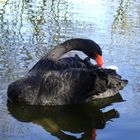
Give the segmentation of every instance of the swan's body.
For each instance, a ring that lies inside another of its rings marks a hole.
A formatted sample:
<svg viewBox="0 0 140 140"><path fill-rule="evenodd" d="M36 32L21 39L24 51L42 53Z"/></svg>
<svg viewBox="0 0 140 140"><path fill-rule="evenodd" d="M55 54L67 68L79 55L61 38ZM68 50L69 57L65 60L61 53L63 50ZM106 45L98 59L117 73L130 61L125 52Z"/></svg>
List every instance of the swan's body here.
<svg viewBox="0 0 140 140"><path fill-rule="evenodd" d="M16 81L11 84L8 89L8 96L10 101L17 102L24 102L28 104L37 105L56 105L73 104L87 102L97 98L102 98L107 96L111 96L117 93L126 85L127 81L122 79L115 71L106 69L101 69L98 67L103 65L102 57L102 52L99 46L94 42L90 40L82 39L74 39L66 41L58 46L47 55L45 56L36 63L26 76ZM66 58L59 59L62 55L72 49L81 50L90 57L97 61L98 66L93 66L88 59L82 60L78 56ZM108 95L107 91L111 92Z"/></svg>

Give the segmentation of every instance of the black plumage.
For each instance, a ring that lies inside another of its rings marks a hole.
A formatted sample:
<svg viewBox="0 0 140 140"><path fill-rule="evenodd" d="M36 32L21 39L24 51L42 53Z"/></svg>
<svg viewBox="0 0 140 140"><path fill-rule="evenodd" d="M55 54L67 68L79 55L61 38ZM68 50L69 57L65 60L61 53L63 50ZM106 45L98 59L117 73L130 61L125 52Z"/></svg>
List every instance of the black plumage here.
<svg viewBox="0 0 140 140"><path fill-rule="evenodd" d="M28 104L37 105L56 105L73 104L77 104L81 103L88 102L97 98L103 98L117 94L121 88L122 89L127 83L127 80L122 80L120 76L114 70L106 69L102 69L97 66L91 63L89 57L83 60L76 55L76 57L60 58L63 54L71 50L81 50L91 58L96 59L96 54L102 55L101 47L94 42L90 40L84 39L71 39L59 45L36 63L26 76L10 84L8 88L8 100L14 102L20 102Z"/></svg>

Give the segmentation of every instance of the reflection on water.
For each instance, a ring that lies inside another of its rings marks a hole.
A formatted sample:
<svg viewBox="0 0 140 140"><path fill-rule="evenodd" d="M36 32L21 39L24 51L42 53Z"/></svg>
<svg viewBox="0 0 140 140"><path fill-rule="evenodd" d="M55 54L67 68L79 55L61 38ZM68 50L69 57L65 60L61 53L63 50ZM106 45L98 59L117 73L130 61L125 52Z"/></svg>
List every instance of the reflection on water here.
<svg viewBox="0 0 140 140"><path fill-rule="evenodd" d="M129 24L127 20L127 9L128 11L127 7L128 8L130 3L129 0L125 1L125 2L122 0L120 1L120 5L117 11L117 16L116 14L114 22L113 25L112 29L113 27L113 32L117 32L114 30L119 29L120 29L120 34L125 34L125 33L127 29L128 28L129 28L128 24ZM120 28L117 27L118 25L119 27Z"/></svg>
<svg viewBox="0 0 140 140"><path fill-rule="evenodd" d="M108 106L104 105L105 108L101 110L95 111L95 116L91 114L94 112L91 108L88 112L89 116L83 113L83 117L88 117L90 123L91 119L94 123L98 116L102 115L113 107L117 109L121 114L119 119L115 120L115 122L105 126L106 122L105 122L103 131L97 130L97 139L111 139L115 140L122 139L132 139L139 140L140 120L139 122L140 114L139 108L140 104L140 61L139 57L140 51L140 42L139 38L140 32L140 0L116 0L114 1L102 0L38 0L0 0L0 139L4 140L6 139L11 140L12 138L17 139L50 139L51 127L49 131L48 125L51 121L55 126L58 122L62 123L59 119L57 123L53 118L35 118L38 120L33 120L32 116L29 124L17 121L18 120L23 121L15 114L14 116L12 109L10 111L11 106L6 106L7 97L6 94L8 84L22 76L30 69L39 58L55 45L67 39L76 37L89 38L94 40L99 43L102 47L106 65L115 65L119 67L119 73L125 78L129 80L129 85L120 93L126 101L118 104L113 104L113 106ZM26 110L30 114L31 109L27 107L18 107L16 106L14 112L18 113L21 108L23 109L25 118L25 122L27 118ZM87 122L85 122L88 127L84 127L88 132L86 137L90 137L91 133L88 128L98 126L93 123L93 126ZM67 124L65 121L70 122L66 119L70 119L71 124L79 124L80 120L76 122L71 121L73 114L68 117L63 118L63 122ZM60 114L62 118L62 112L68 112L62 109ZM70 134L70 130L65 130L61 136L68 131ZM45 132L38 126L42 126L46 131ZM81 110L76 115L80 118L79 114ZM33 109L34 114L38 113ZM9 111L13 116L13 117L9 115ZM77 126L80 131L81 126ZM43 115L47 115L41 112ZM61 129L61 123L60 125L60 131ZM51 113L50 108L49 111Z"/></svg>
<svg viewBox="0 0 140 140"><path fill-rule="evenodd" d="M119 102L123 101L121 96L119 94L115 96L105 99L99 100L95 102L88 104L79 105L75 106L69 106L49 107L40 107L30 106L18 105L8 104L8 110L13 117L22 122L31 122L34 124L40 125L41 126L48 132L52 135L59 138L61 140L67 139L74 140L78 140L83 139L87 140L93 138L91 139L95 140L96 134L96 129L103 129L105 126L107 121L110 121L111 119L119 117L119 113L114 109L110 109L109 111L104 112L100 110L101 108L111 104L111 103L115 102ZM77 134L81 134L81 135L80 139L73 135L73 133Z"/></svg>
<svg viewBox="0 0 140 140"><path fill-rule="evenodd" d="M10 78L16 78L18 72L21 77L22 73L22 72L26 72L31 66L32 62L41 57L47 50L46 46L59 44L63 37L63 40L69 38L65 35L67 34L68 27L71 23L70 19L70 15L68 11L68 2L64 0L63 1L57 0L53 1L49 0L48 1L42 0L43 1L38 0L34 1L14 0L7 0L0 5L1 6L0 19L0 24L1 28L0 33L1 50L2 50L4 54L3 56L4 64L9 65L5 68L7 68L7 73L10 73L12 77ZM14 68L18 71L15 75ZM18 69L23 69L22 71Z"/></svg>
<svg viewBox="0 0 140 140"><path fill-rule="evenodd" d="M136 31L137 30L137 26L139 26L140 21L139 17L140 11L136 8L140 7L137 5L138 7L133 9L132 6L133 6L137 3L133 3L133 1L129 0L120 0L120 3L112 25L112 38L114 42L113 43L124 45L126 44L127 45L131 43L137 43L132 41L134 37L136 39L134 40L135 42L137 38L138 39L136 35L135 37L134 31L136 27ZM135 14L136 19L132 21L133 15L134 12Z"/></svg>

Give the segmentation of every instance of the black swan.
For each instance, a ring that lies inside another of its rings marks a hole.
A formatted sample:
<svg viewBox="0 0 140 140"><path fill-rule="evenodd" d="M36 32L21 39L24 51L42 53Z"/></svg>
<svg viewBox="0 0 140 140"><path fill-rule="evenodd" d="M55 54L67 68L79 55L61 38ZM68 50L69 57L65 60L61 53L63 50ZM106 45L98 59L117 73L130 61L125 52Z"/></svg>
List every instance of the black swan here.
<svg viewBox="0 0 140 140"><path fill-rule="evenodd" d="M73 104L77 104L91 101L98 98L102 98L115 95L127 84L127 80L121 79L121 76L116 73L116 71L110 69L106 69L102 68L103 66L102 51L98 44L91 40L85 39L72 39L67 41L57 46L50 52L37 62L26 75L22 78L14 82L9 85L7 95L8 93L8 100L12 102L26 103L32 105L58 105ZM60 58L63 54L71 50L79 50L84 52L89 58L84 59L85 60L80 59L78 55L74 55L76 57ZM97 61L97 65L94 65L91 63L89 57Z"/></svg>

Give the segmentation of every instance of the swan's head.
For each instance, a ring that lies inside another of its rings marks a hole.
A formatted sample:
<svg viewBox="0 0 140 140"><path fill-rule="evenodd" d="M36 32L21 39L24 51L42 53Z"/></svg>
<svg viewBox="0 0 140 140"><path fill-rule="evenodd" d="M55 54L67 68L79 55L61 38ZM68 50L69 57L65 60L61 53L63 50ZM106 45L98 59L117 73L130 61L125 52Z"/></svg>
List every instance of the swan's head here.
<svg viewBox="0 0 140 140"><path fill-rule="evenodd" d="M91 58L94 59L99 67L102 68L104 67L104 64L102 54L102 50L99 45L95 42L91 40L86 40L84 45L84 42L83 44L85 49L85 53Z"/></svg>
<svg viewBox="0 0 140 140"><path fill-rule="evenodd" d="M99 67L102 68L104 67L104 64L102 55L102 51L99 45L98 46L97 44L93 46L93 50L91 56L92 59L94 59Z"/></svg>

